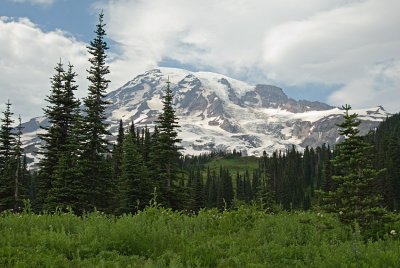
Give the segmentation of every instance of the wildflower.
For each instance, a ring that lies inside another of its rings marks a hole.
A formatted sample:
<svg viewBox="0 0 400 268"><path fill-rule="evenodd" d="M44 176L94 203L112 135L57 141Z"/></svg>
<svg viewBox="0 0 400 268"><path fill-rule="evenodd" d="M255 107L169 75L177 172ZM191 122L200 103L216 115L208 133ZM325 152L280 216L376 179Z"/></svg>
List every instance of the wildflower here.
<svg viewBox="0 0 400 268"><path fill-rule="evenodd" d="M339 214L342 215L343 215L343 211L339 211Z"/></svg>
<svg viewBox="0 0 400 268"><path fill-rule="evenodd" d="M390 233L391 235L395 236L397 234L395 230L391 230Z"/></svg>

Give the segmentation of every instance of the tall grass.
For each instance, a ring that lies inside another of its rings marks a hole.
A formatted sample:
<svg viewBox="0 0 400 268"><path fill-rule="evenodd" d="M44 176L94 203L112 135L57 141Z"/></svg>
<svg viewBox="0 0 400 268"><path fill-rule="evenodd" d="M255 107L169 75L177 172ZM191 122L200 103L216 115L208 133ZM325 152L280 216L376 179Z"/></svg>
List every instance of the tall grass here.
<svg viewBox="0 0 400 268"><path fill-rule="evenodd" d="M37 215L26 212L21 214L5 213L0 215L0 267L400 267L400 241L397 234L387 232L377 240L365 242L358 232L340 224L334 216L311 212L282 212L277 214L267 213L252 207L244 207L231 211L203 210L197 215L189 215L153 206L133 215L126 215L119 217L109 216L97 211L79 218L71 213L42 214ZM391 228L400 228L400 223L396 223Z"/></svg>

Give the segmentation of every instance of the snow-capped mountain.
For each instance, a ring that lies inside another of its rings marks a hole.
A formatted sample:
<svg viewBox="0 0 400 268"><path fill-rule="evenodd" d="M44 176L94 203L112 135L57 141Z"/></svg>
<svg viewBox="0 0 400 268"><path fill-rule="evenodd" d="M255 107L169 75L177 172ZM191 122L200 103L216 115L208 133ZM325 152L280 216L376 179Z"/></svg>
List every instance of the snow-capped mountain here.
<svg viewBox="0 0 400 268"><path fill-rule="evenodd" d="M126 127L133 120L137 127L153 127L162 107L163 89L169 79L174 96L174 102L180 126L179 133L185 154L198 154L218 150L239 150L248 155L261 155L264 150L268 153L281 149L285 149L293 144L303 148L307 146L317 146L323 143L334 144L339 140L335 123L340 123L343 111L323 103L303 100L297 101L288 97L281 88L269 85L250 85L244 82L230 78L220 74L205 72L192 72L180 69L170 68L158 68L139 75L118 89L109 93L105 99L110 103L106 111L107 119L112 133L116 133L119 120L122 119ZM24 124L24 131L23 142L29 157L34 158L34 152L39 142L37 134L42 131L38 126L47 124L46 118L35 118ZM353 110L360 115L362 122L360 129L362 134L366 133L389 115L381 106L368 109Z"/></svg>

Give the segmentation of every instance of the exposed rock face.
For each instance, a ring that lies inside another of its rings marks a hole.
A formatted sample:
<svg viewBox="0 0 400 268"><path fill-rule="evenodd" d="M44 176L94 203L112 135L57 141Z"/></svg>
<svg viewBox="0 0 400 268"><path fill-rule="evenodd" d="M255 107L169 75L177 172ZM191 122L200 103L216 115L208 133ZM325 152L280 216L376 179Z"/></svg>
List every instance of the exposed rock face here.
<svg viewBox="0 0 400 268"><path fill-rule="evenodd" d="M115 133L121 118L126 127L133 119L137 127L153 126L162 108L163 89L169 78L174 96L174 102L181 127L179 135L186 154L197 154L219 149L230 150L236 149L250 155L261 155L264 150L271 154L274 150L285 149L293 144L298 145L300 149L306 146L317 146L327 142L332 145L339 141L336 124L341 122L343 112L339 109L320 102L303 100L297 101L288 97L281 88L270 85L258 85L254 86L219 74L202 72L191 72L179 69L161 68L149 71L136 77L117 90L110 92L105 99L111 104L107 108L106 113L111 132ZM48 124L45 118L35 118L24 124L24 145L29 157L35 158L34 152L40 142L36 135L40 130L39 126ZM371 128L375 128L388 114L381 106L370 109L354 110L359 114L362 121L360 128L361 134L367 133Z"/></svg>

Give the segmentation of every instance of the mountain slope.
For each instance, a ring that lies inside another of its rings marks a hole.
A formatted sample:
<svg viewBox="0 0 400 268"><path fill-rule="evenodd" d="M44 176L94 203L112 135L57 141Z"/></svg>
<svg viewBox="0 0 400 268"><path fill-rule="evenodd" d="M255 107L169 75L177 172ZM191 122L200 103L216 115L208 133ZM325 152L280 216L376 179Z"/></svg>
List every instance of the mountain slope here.
<svg viewBox="0 0 400 268"><path fill-rule="evenodd" d="M254 155L260 155L265 150L270 153L278 149L284 149L293 144L297 145L301 148L308 146L315 146L325 143L334 144L338 139L336 123L340 122L343 112L339 109L320 102L313 102L304 100L298 101L289 98L280 88L269 85L258 85L254 86L219 74L206 72L192 72L184 70L171 68L158 68L147 72L136 77L117 90L110 92L105 99L110 103L106 111L107 117L111 132L116 133L118 122L121 118L126 126L133 120L138 127L153 126L162 107L162 90L169 79L174 95L174 101L180 125L179 134L185 154L197 154L217 150L241 150L243 154ZM353 110L360 115L362 122L360 129L362 134L377 126L381 121L389 115L381 106L369 109ZM39 141L35 136L39 130L38 125L47 123L45 118L35 118L25 124L24 145L29 153L29 157L34 158L33 152Z"/></svg>

